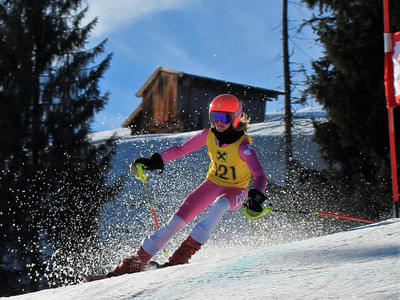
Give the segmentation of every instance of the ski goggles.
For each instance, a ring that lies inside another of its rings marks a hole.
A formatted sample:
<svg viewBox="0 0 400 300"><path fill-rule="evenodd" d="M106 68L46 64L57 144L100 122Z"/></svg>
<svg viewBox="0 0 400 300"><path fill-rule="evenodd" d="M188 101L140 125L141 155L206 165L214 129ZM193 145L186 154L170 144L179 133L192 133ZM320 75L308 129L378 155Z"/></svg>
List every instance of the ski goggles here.
<svg viewBox="0 0 400 300"><path fill-rule="evenodd" d="M232 116L230 113L218 112L211 112L210 115L210 119L212 123L217 123L215 122L219 121L223 124L229 124L232 120Z"/></svg>

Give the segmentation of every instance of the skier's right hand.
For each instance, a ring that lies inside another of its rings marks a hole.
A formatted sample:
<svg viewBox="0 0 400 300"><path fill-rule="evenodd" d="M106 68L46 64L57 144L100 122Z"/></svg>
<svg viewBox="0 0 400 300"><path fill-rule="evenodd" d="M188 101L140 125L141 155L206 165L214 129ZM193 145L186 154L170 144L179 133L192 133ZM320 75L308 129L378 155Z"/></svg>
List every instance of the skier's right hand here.
<svg viewBox="0 0 400 300"><path fill-rule="evenodd" d="M160 154L158 153L154 153L150 158L142 157L138 158L133 162L132 163L130 167L131 171L133 174L137 173L136 170L136 165L138 164L142 164L144 169L146 169L152 171L158 169L163 170L164 166L164 163Z"/></svg>

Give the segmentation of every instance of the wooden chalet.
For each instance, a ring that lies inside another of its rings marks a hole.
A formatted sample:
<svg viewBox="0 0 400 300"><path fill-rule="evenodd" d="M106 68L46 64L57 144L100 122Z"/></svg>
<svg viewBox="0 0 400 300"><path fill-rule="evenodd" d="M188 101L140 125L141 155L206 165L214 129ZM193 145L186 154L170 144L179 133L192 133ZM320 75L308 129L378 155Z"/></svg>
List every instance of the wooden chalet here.
<svg viewBox="0 0 400 300"><path fill-rule="evenodd" d="M179 132L198 130L205 128L209 125L208 109L210 103L214 97L220 94L227 93L235 95L242 101L243 109L251 118L251 122L263 122L265 117L266 101L270 101L284 92L260 88L189 74L163 67L158 67L135 95L142 98L142 102L129 116L121 125L126 128L130 128L132 135L139 134L156 133Z"/></svg>

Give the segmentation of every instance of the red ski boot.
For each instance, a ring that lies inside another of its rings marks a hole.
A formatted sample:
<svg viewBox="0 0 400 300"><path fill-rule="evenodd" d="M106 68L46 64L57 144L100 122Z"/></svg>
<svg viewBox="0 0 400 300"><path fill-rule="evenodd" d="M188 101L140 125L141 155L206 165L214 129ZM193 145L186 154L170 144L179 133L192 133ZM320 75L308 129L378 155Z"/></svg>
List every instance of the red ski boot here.
<svg viewBox="0 0 400 300"><path fill-rule="evenodd" d="M151 255L144 251L142 247L140 247L136 254L129 258L124 259L122 264L114 269L113 271L106 274L92 274L90 275L80 274L81 278L86 281L93 281L108 278L125 274L139 272L144 270L148 263L151 257Z"/></svg>
<svg viewBox="0 0 400 300"><path fill-rule="evenodd" d="M142 247L140 247L136 254L133 256L129 258L124 259L122 264L121 265L116 267L113 271L107 274L107 278L108 277L118 276L123 274L139 272L144 270L149 261L151 257L151 255L144 251Z"/></svg>
<svg viewBox="0 0 400 300"><path fill-rule="evenodd" d="M160 266L165 267L175 265L184 264L188 263L188 262L192 255L200 249L201 245L201 244L197 242L189 235L189 236L173 254L168 260L169 261Z"/></svg>

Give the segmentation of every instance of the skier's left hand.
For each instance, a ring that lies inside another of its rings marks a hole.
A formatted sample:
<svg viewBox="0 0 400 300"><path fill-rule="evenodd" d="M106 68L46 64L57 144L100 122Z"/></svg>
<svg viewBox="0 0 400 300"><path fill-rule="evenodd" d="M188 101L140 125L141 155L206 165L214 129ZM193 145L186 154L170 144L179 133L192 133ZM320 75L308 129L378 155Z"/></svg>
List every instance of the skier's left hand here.
<svg viewBox="0 0 400 300"><path fill-rule="evenodd" d="M154 153L150 158L142 157L136 159L130 166L131 171L134 175L135 173L136 165L138 164L142 164L144 169L146 169L152 171L158 169L163 170L164 166L164 163L160 154L158 153Z"/></svg>
<svg viewBox="0 0 400 300"><path fill-rule="evenodd" d="M255 216L261 213L263 209L262 205L263 203L266 199L265 195L263 193L256 189L250 189L248 193L248 197L246 203L245 201L244 205L247 209L247 213L252 216Z"/></svg>

